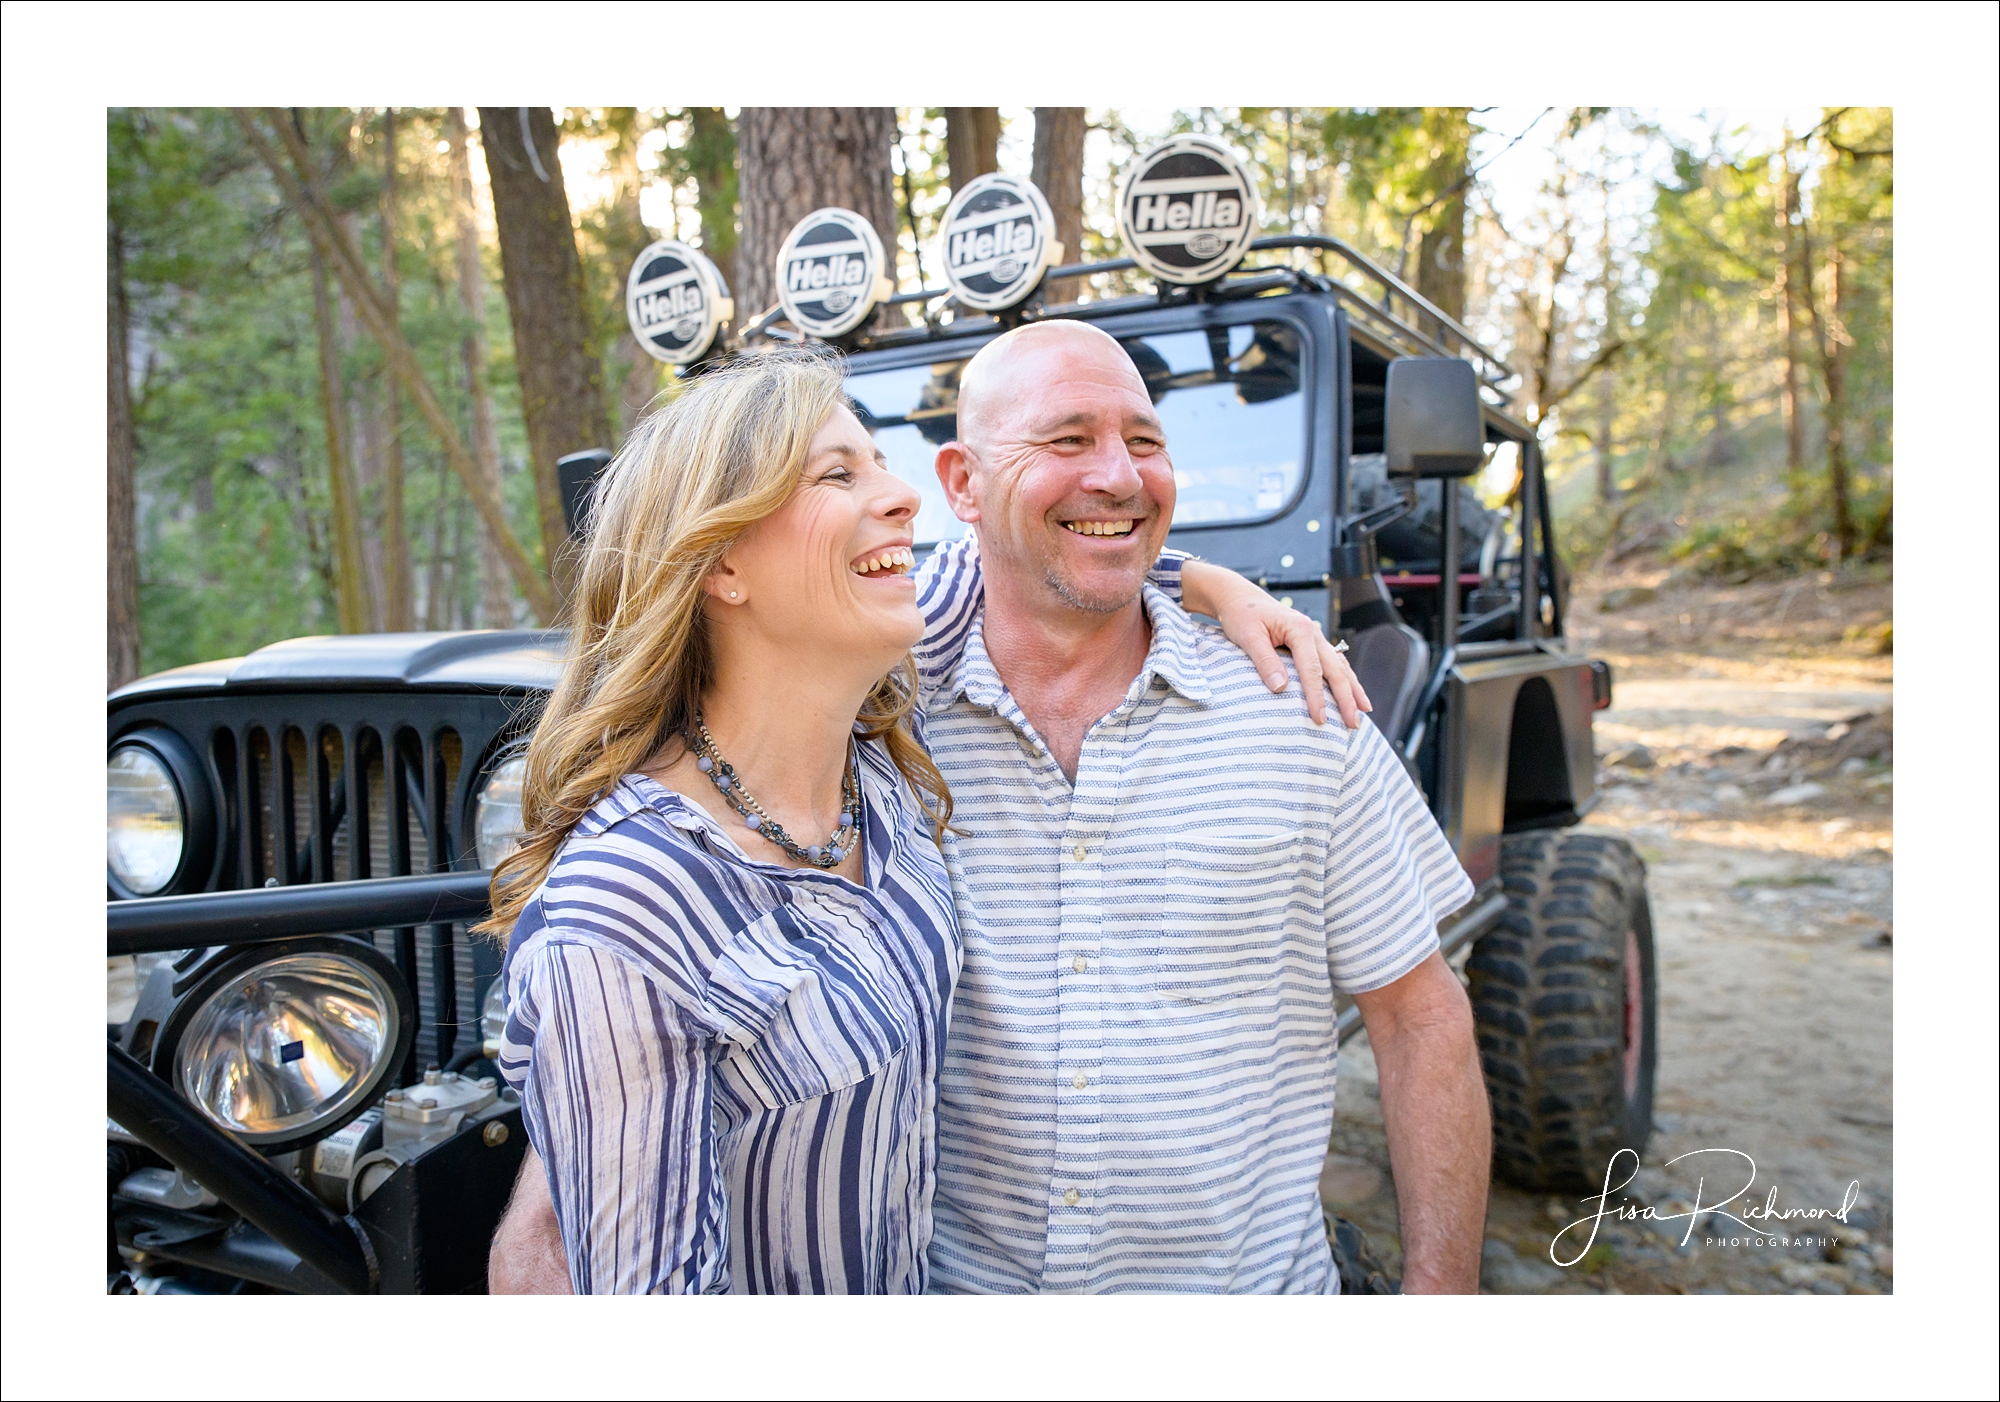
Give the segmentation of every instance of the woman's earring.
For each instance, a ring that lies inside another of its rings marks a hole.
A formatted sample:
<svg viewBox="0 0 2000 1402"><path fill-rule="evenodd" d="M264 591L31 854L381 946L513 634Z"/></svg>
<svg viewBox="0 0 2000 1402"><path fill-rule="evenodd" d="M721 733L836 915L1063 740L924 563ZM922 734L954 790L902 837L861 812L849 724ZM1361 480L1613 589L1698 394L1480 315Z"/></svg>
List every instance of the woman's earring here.
<svg viewBox="0 0 2000 1402"><path fill-rule="evenodd" d="M728 597L734 599L738 597L737 591L730 591Z"/></svg>

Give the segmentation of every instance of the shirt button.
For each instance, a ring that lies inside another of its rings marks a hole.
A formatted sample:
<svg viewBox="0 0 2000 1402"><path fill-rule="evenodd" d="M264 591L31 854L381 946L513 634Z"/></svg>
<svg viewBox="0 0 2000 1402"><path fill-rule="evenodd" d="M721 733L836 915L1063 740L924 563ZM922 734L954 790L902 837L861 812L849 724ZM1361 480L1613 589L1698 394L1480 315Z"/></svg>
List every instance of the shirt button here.
<svg viewBox="0 0 2000 1402"><path fill-rule="evenodd" d="M1080 1194L1077 1189L1073 1188L1065 1191L1063 1198L1066 1205L1075 1206L1079 1204L1080 1200Z"/></svg>
<svg viewBox="0 0 2000 1402"><path fill-rule="evenodd" d="M1074 859L1080 862L1085 860L1087 856L1087 849L1083 843L1078 843L1073 850L1073 855Z"/></svg>
<svg viewBox="0 0 2000 1402"><path fill-rule="evenodd" d="M1073 958L1073 968L1075 972L1080 974L1086 972L1088 967L1088 962L1086 958L1079 954Z"/></svg>
<svg viewBox="0 0 2000 1402"><path fill-rule="evenodd" d="M1086 1073L1078 1072L1073 1077L1072 1083L1075 1089L1080 1090L1086 1089L1090 1081Z"/></svg>

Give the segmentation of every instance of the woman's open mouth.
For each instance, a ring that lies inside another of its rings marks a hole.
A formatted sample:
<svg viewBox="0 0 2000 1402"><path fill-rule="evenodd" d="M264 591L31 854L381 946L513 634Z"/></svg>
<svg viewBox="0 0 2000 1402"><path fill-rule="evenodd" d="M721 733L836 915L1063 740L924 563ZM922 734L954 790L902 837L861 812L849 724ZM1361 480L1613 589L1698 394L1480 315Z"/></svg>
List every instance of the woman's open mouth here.
<svg viewBox="0 0 2000 1402"><path fill-rule="evenodd" d="M1075 534L1104 537L1120 537L1130 535L1140 523L1137 519L1127 518L1114 520L1070 520L1060 522L1064 528Z"/></svg>
<svg viewBox="0 0 2000 1402"><path fill-rule="evenodd" d="M908 576L913 569L915 564L913 551L909 547L898 546L885 549L851 562L850 571L864 578L882 578Z"/></svg>

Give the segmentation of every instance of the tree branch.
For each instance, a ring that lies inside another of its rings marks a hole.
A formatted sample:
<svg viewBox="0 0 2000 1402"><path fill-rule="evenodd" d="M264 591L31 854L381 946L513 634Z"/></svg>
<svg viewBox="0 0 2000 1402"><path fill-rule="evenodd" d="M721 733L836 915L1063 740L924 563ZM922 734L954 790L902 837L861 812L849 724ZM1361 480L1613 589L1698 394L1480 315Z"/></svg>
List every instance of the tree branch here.
<svg viewBox="0 0 2000 1402"><path fill-rule="evenodd" d="M507 521L501 501L478 471L454 424L444 410L344 231L302 183L311 161L297 132L278 109L264 110L285 143L299 172L291 171L246 109L234 112L249 141L277 181L287 201L298 211L307 233L348 292L358 314L382 348L389 365L439 441L502 556L513 579L539 620L553 620L556 606L546 577L534 567Z"/></svg>
<svg viewBox="0 0 2000 1402"><path fill-rule="evenodd" d="M1629 344L1621 338L1609 341L1602 346L1565 387L1547 399L1541 407L1538 422L1545 419L1550 411L1560 404L1586 383L1591 376L1603 368Z"/></svg>

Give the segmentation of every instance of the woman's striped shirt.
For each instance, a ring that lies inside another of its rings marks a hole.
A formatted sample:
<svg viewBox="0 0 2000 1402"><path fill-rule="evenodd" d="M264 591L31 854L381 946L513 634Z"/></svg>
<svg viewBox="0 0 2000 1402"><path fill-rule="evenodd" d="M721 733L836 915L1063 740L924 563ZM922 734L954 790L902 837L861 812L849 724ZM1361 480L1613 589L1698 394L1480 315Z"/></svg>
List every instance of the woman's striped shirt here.
<svg viewBox="0 0 2000 1402"><path fill-rule="evenodd" d="M513 930L505 974L510 1006L499 1066L522 1096L528 1133L545 1164L573 1286L578 1292L920 1293L925 1289L936 1169L936 1088L947 1014L960 956L948 880L922 810L879 742L857 744L866 884L760 860L698 806L642 775L627 775L579 824Z"/></svg>

